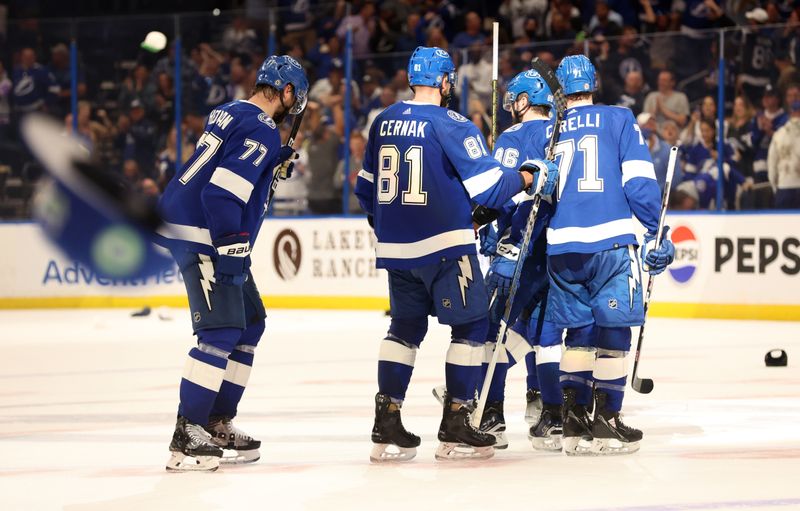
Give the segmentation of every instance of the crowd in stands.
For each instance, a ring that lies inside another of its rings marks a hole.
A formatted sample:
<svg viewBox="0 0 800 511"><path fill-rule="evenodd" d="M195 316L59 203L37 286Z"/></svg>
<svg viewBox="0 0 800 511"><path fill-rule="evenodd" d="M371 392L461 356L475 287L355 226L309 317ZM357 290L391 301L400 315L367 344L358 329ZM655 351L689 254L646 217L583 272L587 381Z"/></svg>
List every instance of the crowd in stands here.
<svg viewBox="0 0 800 511"><path fill-rule="evenodd" d="M405 71L409 54L420 45L446 48L456 61L459 80L457 96L449 105L471 118L489 136L491 105L491 22L500 20L499 98L507 82L536 56L555 66L565 54L585 53L593 60L598 72L597 102L630 108L636 116L663 184L670 145L680 145L680 165L673 184L672 209L704 209L717 208L718 160L723 160L723 209L800 208L800 152L796 136L800 130L800 1L784 0L512 0L489 2L465 0L363 0L347 2L278 0L276 50L291 55L303 64L311 80L308 109L297 143L301 149L294 176L279 187L275 214L341 214L344 182L354 184L372 121L387 105L412 98ZM175 130L175 45L155 55L138 48L146 29L120 34L79 36L77 135L97 158L143 193L156 197L181 165L191 154L212 108L227 101L248 98L257 70L267 53L270 22L246 12L223 21L208 17L201 29L184 29L180 75L183 117L180 141ZM68 38L28 20L9 25L0 59L0 217L28 215L26 189L38 174L17 137L17 122L30 112L46 112L63 120L66 132L73 131ZM350 110L345 111L345 40L348 27L352 29L352 74ZM717 105L720 47L720 29L724 29L724 105ZM112 53L102 37L124 40L126 49ZM512 124L510 114L498 108L498 125L502 130ZM345 210L358 214L357 201L350 197ZM344 169L344 152L351 154L349 169ZM721 127L717 112L720 107L726 114ZM718 152L718 136L723 136L722 152Z"/></svg>

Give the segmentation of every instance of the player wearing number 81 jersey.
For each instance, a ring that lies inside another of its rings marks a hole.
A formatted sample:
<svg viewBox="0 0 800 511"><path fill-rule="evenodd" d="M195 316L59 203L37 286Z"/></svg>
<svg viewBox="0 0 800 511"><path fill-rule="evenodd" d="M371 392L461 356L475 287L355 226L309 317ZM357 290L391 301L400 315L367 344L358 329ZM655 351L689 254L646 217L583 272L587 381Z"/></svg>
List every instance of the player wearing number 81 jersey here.
<svg viewBox="0 0 800 511"><path fill-rule="evenodd" d="M445 107L456 84L455 67L447 52L439 48L418 47L412 55L408 65L409 83L414 92L414 100L401 102L387 108L374 120L355 190L361 205L370 217L377 237L377 266L388 270L392 320L387 337L382 341L379 355L375 426L372 433L373 447L372 461L407 460L414 456L421 439L405 430L400 421L400 410L412 373L416 351L426 334L429 314L437 316L440 323L452 326L452 341L446 357L445 371L448 395L439 432L441 444L436 457L489 457L494 438L471 427L468 408L477 386L488 323L486 290L476 257L471 211L473 202L497 209L531 183L531 173L502 168L487 152L483 136L472 122ZM456 444L467 444L473 448L456 452Z"/></svg>
<svg viewBox="0 0 800 511"><path fill-rule="evenodd" d="M659 225L660 193L647 145L630 110L626 108L594 105L592 99L595 82L595 69L585 56L564 57L556 73L567 98L567 111L560 127L560 139L555 149L560 171L558 203L547 232L548 269L550 281L546 318L558 327L578 329L597 323L596 338L582 338L575 344L568 343L561 360L561 382L564 389L563 427L565 453L574 454L593 452L601 454L634 452L642 433L623 424L619 418L627 375L625 360L631 344L631 326L641 326L644 318L641 275L636 252L637 242L632 214L647 228L646 244L654 240ZM671 260L674 250L666 239L659 249L641 253L650 273L660 273ZM592 375L597 406L593 423L589 418Z"/></svg>

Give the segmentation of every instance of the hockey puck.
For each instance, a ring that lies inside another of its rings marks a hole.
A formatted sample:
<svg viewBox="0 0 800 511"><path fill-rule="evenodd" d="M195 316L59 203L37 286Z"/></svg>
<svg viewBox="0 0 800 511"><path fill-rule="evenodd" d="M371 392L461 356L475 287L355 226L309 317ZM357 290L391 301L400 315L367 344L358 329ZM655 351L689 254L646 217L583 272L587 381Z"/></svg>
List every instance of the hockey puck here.
<svg viewBox="0 0 800 511"><path fill-rule="evenodd" d="M145 306L144 308L138 311L131 313L131 317L145 317L149 316L151 312L151 308L149 306Z"/></svg>
<svg viewBox="0 0 800 511"><path fill-rule="evenodd" d="M767 367L783 367L787 366L788 362L788 358L787 354L784 350L780 349L774 349L767 352L765 356L765 363Z"/></svg>

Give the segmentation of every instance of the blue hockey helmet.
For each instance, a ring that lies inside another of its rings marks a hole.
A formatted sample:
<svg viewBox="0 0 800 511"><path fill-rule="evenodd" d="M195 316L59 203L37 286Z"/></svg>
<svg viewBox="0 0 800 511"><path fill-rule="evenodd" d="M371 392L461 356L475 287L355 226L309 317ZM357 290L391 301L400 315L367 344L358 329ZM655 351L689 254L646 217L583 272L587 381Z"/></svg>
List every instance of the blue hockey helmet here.
<svg viewBox="0 0 800 511"><path fill-rule="evenodd" d="M529 70L517 74L509 83L503 101L503 107L505 111L513 112L513 105L521 94L527 94L529 106L546 106L552 108L554 107L554 96L548 85L538 72L534 70Z"/></svg>
<svg viewBox="0 0 800 511"><path fill-rule="evenodd" d="M593 92L596 86L595 69L590 60L585 55L571 55L563 58L556 71L556 75L566 95L589 92Z"/></svg>
<svg viewBox="0 0 800 511"><path fill-rule="evenodd" d="M275 56L274 55L265 59L258 72L256 80L256 85L268 85L280 91L284 89L288 83L293 85L296 101L289 114L298 114L303 111L307 103L308 96L309 84L306 74L301 65L293 58L287 55Z"/></svg>
<svg viewBox="0 0 800 511"><path fill-rule="evenodd" d="M443 80L443 75L447 74L452 87L455 88L457 83L457 76L455 70L455 66L449 54L443 49L436 47L425 47L421 46L416 48L409 60L408 69L408 75L409 85L413 87L414 85L433 87L441 87Z"/></svg>

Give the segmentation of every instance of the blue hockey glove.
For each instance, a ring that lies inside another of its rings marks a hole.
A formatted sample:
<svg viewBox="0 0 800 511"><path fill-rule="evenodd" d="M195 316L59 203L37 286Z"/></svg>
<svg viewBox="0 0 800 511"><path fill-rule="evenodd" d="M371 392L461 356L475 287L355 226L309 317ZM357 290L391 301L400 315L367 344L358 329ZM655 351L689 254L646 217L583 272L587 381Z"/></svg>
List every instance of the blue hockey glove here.
<svg viewBox="0 0 800 511"><path fill-rule="evenodd" d="M217 251L217 255L215 261L215 267L214 278L216 283L226 285L243 285L245 278L244 274L249 264L250 247L249 236L245 234L227 236L214 241L213 244Z"/></svg>
<svg viewBox="0 0 800 511"><path fill-rule="evenodd" d="M480 242L480 253L486 256L494 256L498 252L496 252L499 239L499 234L493 222L490 222L478 230Z"/></svg>
<svg viewBox="0 0 800 511"><path fill-rule="evenodd" d="M497 256L492 261L486 279L487 288L490 296L496 292L499 297L503 297L508 296L515 268L520 252L519 246L512 244L507 238L498 243L496 251Z"/></svg>
<svg viewBox="0 0 800 511"><path fill-rule="evenodd" d="M656 241L656 234L649 232L644 235L644 243L641 250L642 269L652 275L656 275L661 273L665 270L667 266L673 262L675 254L674 246L668 238L669 227L665 226L663 231L661 243L658 249L655 249Z"/></svg>
<svg viewBox="0 0 800 511"><path fill-rule="evenodd" d="M547 196L552 195L555 190L558 177L558 168L553 162L546 160L535 160L525 160L520 167L520 171L527 171L534 175L534 185L528 189L528 193L533 195L538 187L538 180L545 179L542 188L542 195Z"/></svg>
<svg viewBox="0 0 800 511"><path fill-rule="evenodd" d="M297 152L290 146L285 145L280 148L277 165L273 168L273 175L277 175L279 179L284 180L291 178L293 172L294 162L299 156Z"/></svg>

